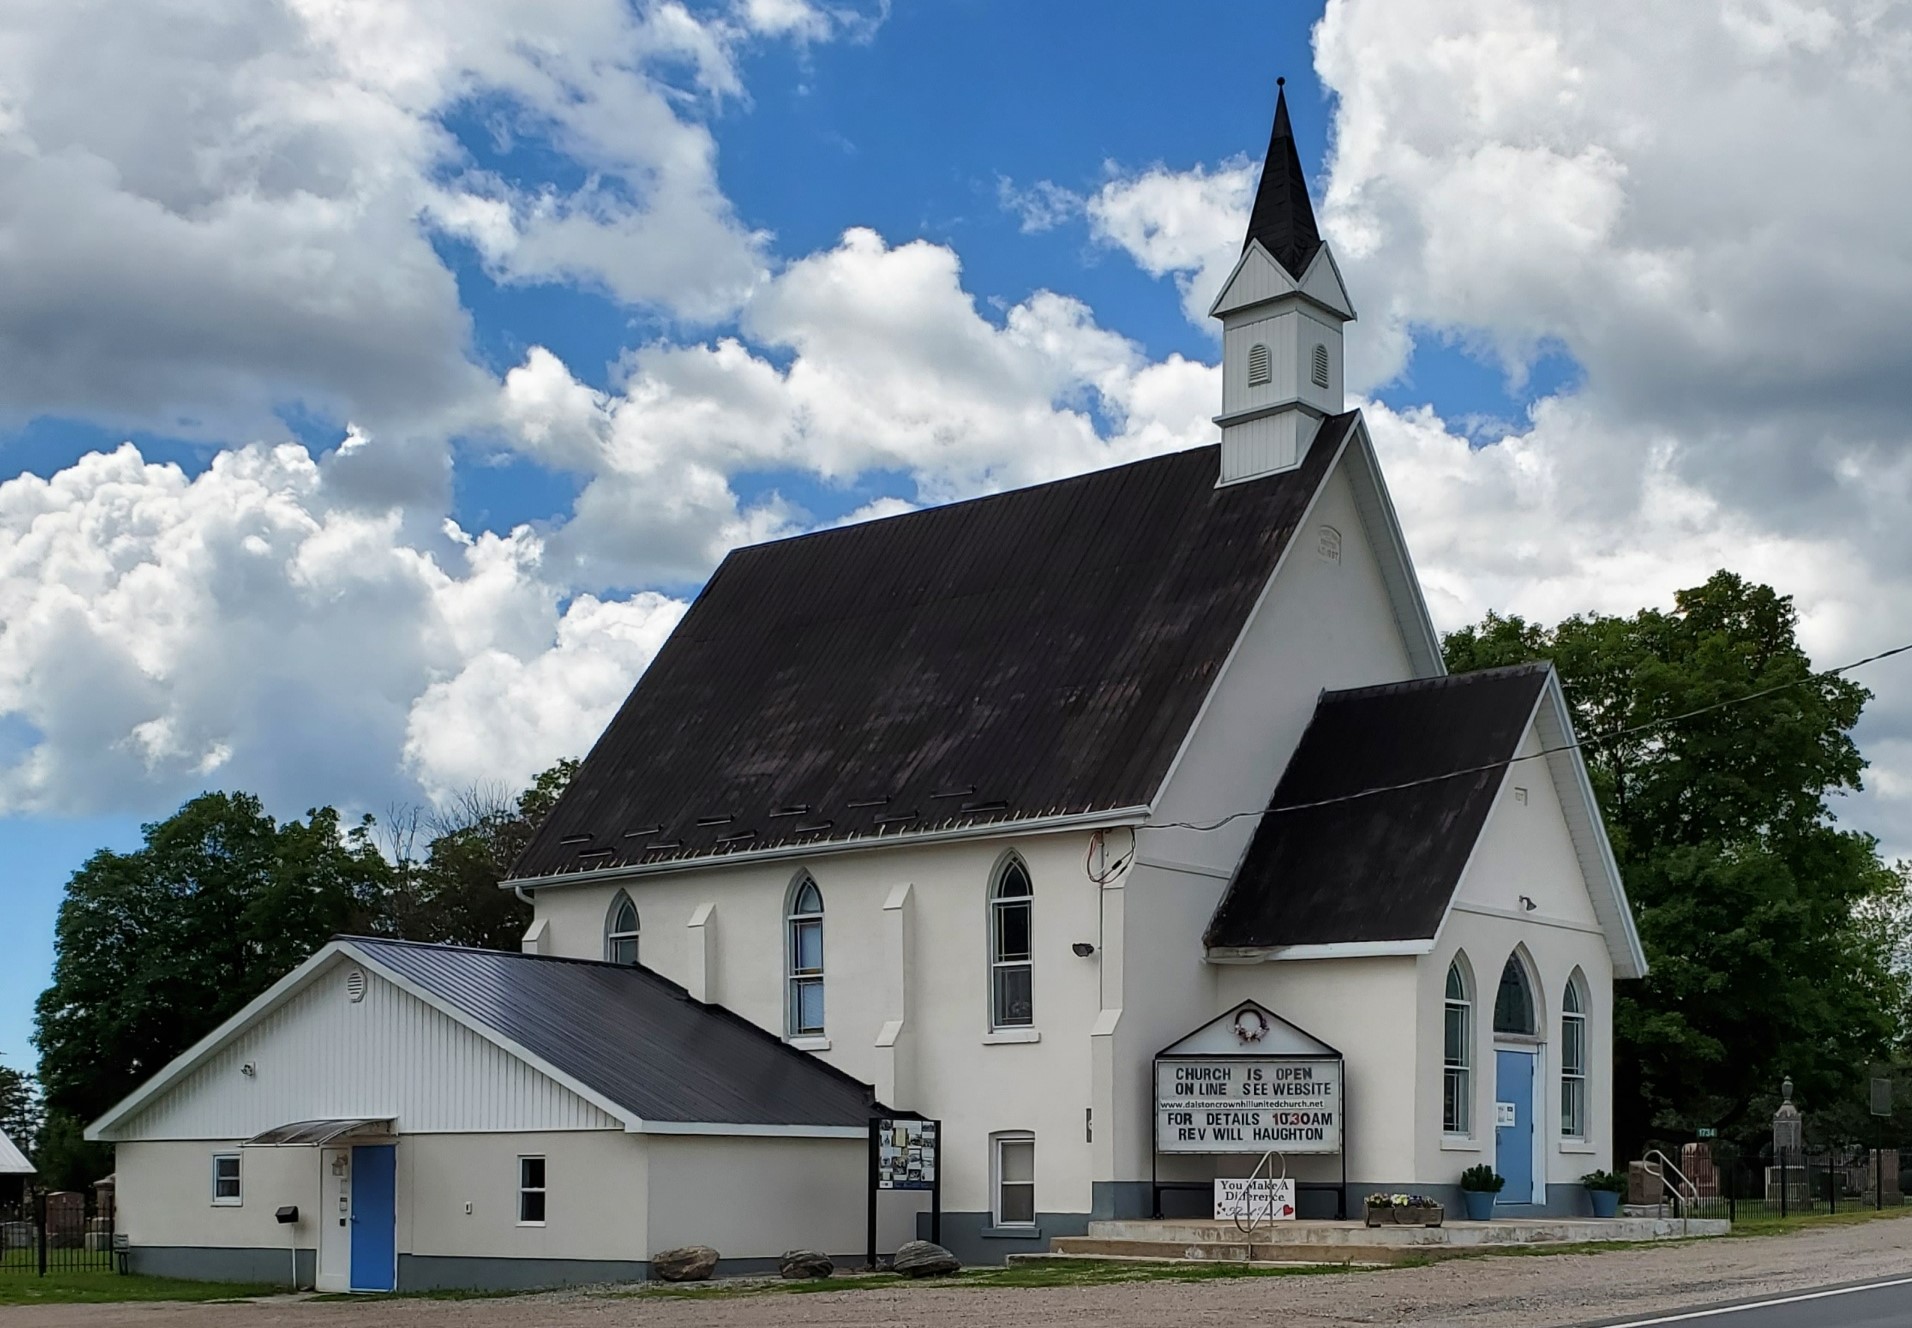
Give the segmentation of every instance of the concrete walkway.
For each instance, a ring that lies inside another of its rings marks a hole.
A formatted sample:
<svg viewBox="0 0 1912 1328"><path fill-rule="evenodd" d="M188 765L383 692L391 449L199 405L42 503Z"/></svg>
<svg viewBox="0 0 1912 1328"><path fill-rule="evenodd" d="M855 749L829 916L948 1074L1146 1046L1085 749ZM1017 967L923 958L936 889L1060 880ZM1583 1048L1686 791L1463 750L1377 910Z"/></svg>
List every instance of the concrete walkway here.
<svg viewBox="0 0 1912 1328"><path fill-rule="evenodd" d="M1011 1256L1014 1263L1039 1261L1048 1257L1104 1257L1365 1265L1402 1263L1478 1252L1484 1248L1657 1241L1729 1234L1731 1224L1723 1220L1636 1217L1608 1219L1506 1219L1483 1222L1449 1221L1440 1226L1367 1226L1362 1222L1279 1222L1260 1227L1251 1237L1232 1222L1177 1220L1093 1222L1084 1236L1059 1238L1053 1242L1053 1255Z"/></svg>

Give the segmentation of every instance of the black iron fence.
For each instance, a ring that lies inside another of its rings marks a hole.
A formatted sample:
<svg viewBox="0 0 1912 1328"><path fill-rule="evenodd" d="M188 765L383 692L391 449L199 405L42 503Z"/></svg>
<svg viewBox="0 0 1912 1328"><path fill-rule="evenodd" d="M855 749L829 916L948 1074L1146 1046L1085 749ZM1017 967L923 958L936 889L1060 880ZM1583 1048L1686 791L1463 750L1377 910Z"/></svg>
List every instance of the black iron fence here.
<svg viewBox="0 0 1912 1328"><path fill-rule="evenodd" d="M12 1206L0 1205L0 1275L36 1275L83 1270L111 1270L117 1266L113 1207L110 1202L73 1191L32 1195Z"/></svg>
<svg viewBox="0 0 1912 1328"><path fill-rule="evenodd" d="M1657 1202L1639 1191L1660 1189L1669 1204L1675 1191L1683 1191L1679 1209L1685 1216L1739 1219L1750 1217L1786 1217L1903 1207L1912 1188L1912 1151L1859 1145L1797 1149L1744 1149L1728 1141L1714 1140L1666 1151L1680 1175L1667 1174L1664 1186L1651 1177L1634 1176L1634 1201Z"/></svg>

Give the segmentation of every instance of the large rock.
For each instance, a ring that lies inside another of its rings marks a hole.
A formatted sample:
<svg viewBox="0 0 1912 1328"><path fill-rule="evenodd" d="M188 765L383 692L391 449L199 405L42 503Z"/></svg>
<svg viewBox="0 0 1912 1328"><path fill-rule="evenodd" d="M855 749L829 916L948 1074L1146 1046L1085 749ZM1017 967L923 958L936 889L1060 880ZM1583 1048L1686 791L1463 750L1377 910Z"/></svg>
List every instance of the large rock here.
<svg viewBox="0 0 1912 1328"><path fill-rule="evenodd" d="M706 1280L710 1278L720 1258L719 1251L708 1246L697 1245L672 1249L652 1254L650 1263L653 1275L659 1279L671 1282L685 1282Z"/></svg>
<svg viewBox="0 0 1912 1328"><path fill-rule="evenodd" d="M893 1268L896 1273L913 1278L944 1276L960 1271L962 1265L946 1248L928 1241L917 1240L908 1242L898 1249L893 1261Z"/></svg>
<svg viewBox="0 0 1912 1328"><path fill-rule="evenodd" d="M812 1250L792 1250L782 1254L779 1259L779 1269L781 1276L787 1279L817 1279L830 1277L834 1270L833 1260L826 1255Z"/></svg>

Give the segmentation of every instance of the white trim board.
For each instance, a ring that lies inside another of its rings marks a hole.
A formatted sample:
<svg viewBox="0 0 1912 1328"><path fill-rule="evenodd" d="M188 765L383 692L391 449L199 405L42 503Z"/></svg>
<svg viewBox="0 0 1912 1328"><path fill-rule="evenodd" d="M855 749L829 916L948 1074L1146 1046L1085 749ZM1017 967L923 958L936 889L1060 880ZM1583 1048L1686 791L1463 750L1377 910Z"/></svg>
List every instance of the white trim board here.
<svg viewBox="0 0 1912 1328"><path fill-rule="evenodd" d="M1151 810L1147 805L926 830L774 846L761 849L576 871L534 878L514 878L501 882L500 888L532 891L575 885L593 885L677 872L706 870L797 858L819 858L841 853L998 837L1006 837L1144 824Z"/></svg>

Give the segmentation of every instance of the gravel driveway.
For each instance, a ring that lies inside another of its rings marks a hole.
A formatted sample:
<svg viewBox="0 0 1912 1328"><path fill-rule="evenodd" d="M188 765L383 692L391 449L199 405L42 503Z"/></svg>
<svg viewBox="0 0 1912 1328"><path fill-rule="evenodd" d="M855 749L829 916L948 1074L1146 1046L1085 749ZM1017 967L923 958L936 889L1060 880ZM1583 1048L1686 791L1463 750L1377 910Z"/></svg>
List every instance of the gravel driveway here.
<svg viewBox="0 0 1912 1328"><path fill-rule="evenodd" d="M1217 1323L1272 1323L1298 1328L1367 1324L1468 1325L1472 1328L1549 1328L1841 1282L1912 1273L1912 1219L1813 1229L1777 1236L1619 1249L1601 1254L1465 1259L1417 1269L1189 1283L1141 1283L1047 1289L964 1288L919 1284L835 1293L698 1298L637 1297L577 1292L471 1301L403 1300L315 1303L290 1298L246 1304L158 1304L0 1308L0 1328L256 1328L285 1325L295 1328L607 1328L613 1324L663 1328L754 1328L775 1325L965 1328L969 1325L1104 1325L1143 1328L1214 1328Z"/></svg>

